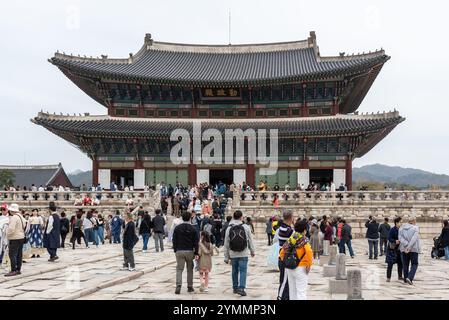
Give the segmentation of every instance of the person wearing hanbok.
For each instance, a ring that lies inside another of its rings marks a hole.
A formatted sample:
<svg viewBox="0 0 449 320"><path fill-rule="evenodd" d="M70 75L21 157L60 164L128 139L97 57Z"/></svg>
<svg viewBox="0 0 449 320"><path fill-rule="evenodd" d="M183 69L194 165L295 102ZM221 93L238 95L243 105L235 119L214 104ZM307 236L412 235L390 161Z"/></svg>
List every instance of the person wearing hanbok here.
<svg viewBox="0 0 449 320"><path fill-rule="evenodd" d="M43 255L43 232L44 222L42 218L39 214L38 209L32 209L32 216L28 219L27 230L27 236L29 240L29 243L31 247L31 258L39 258L42 253Z"/></svg>

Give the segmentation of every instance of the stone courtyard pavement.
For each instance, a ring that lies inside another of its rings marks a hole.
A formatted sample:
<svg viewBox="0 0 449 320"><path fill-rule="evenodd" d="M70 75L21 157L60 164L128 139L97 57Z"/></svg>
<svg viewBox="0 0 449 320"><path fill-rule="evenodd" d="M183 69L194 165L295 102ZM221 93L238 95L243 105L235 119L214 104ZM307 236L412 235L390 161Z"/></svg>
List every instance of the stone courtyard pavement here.
<svg viewBox="0 0 449 320"><path fill-rule="evenodd" d="M135 249L136 271L132 272L120 270L122 262L122 250L120 245L107 244L98 248L61 249L58 254L60 258L56 263L47 262L48 257L29 259L23 266L22 275L8 279L0 275L0 299L120 299L181 299L192 300L215 299L223 300L244 299L275 299L278 285L278 273L266 267L266 257L268 249L265 242L257 242L256 258L250 258L247 282L247 298L232 294L230 267L223 262L222 252L214 260L208 293L199 293L199 277L195 272L194 285L197 293L191 294L187 293L185 284L180 295L175 295L175 261L173 252L168 243L164 253L156 253L153 248L147 253L141 253L141 240ZM355 249L356 257L347 259L347 269L360 268L362 272L363 298L368 299L390 300L401 299L449 299L449 263L443 260L432 260L430 256L431 240L424 240L418 271L413 287L399 282L396 277L396 266L394 267L392 282L386 283L385 278L386 266L382 257L377 260L369 260L366 254L367 244L364 239L356 239L353 245ZM346 299L346 295L329 295L328 290L328 278L323 278L321 265L315 260L309 279L308 298L312 300ZM3 268L0 273L6 273Z"/></svg>

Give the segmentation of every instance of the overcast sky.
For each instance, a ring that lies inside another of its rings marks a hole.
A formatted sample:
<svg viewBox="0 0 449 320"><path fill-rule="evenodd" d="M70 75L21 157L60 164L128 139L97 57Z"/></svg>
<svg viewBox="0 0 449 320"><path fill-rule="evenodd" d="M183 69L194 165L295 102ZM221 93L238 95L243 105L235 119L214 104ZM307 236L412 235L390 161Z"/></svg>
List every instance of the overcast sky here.
<svg viewBox="0 0 449 320"><path fill-rule="evenodd" d="M364 157L355 161L354 166L376 163L418 168L434 172L449 174L449 111L448 98L449 90L448 33L449 27L449 1L317 1L279 0L275 1L247 0L243 1L185 0L144 1L130 0L124 1L62 0L16 1L0 1L0 75L1 137L0 164L53 164L62 162L67 172L90 169L91 161L83 153L42 127L33 124L29 121L42 109L49 112L105 114L106 109L90 98L47 61L56 51L91 56L127 57L130 52L136 52L142 46L145 33L151 33L156 41L215 44L228 44L228 11L231 10L231 42L235 44L304 40L312 29L316 31L318 44L322 55L336 55L340 52L355 53L383 48L393 58L387 62L359 109L360 112L373 112L397 109L407 119Z"/></svg>

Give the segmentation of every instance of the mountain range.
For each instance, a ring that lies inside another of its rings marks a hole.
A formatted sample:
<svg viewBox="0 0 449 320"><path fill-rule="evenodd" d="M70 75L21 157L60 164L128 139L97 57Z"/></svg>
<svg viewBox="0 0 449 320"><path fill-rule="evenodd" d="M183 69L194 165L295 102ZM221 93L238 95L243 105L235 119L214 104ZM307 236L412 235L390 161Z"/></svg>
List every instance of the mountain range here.
<svg viewBox="0 0 449 320"><path fill-rule="evenodd" d="M372 164L353 169L353 183L364 183L368 182L385 184L408 185L421 189L431 186L449 187L449 175L442 174L438 174L418 169L409 168L405 168L397 166L390 166L379 164ZM81 186L84 182L87 186L91 185L92 179L92 171L86 171L76 170L76 171L68 175L74 186Z"/></svg>

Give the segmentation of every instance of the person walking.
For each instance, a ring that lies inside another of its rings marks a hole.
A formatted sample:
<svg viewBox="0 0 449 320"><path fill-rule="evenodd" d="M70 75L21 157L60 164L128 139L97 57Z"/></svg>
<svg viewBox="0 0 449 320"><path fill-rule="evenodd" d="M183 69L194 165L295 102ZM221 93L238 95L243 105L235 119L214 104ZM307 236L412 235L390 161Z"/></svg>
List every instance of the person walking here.
<svg viewBox="0 0 449 320"><path fill-rule="evenodd" d="M271 246L273 242L272 227L272 217L270 217L266 222L266 232L268 240L268 246Z"/></svg>
<svg viewBox="0 0 449 320"><path fill-rule="evenodd" d="M86 240L88 244L88 248L91 243L95 243L98 246L97 240L95 236L94 225L92 212L90 211L89 211L83 221L83 229Z"/></svg>
<svg viewBox="0 0 449 320"><path fill-rule="evenodd" d="M352 230L351 226L347 223L345 219L341 219L342 226L341 233L341 238L339 244L339 253L347 254L346 253L346 247L348 247L349 253L352 259L353 257L354 259L354 252L352 246Z"/></svg>
<svg viewBox="0 0 449 320"><path fill-rule="evenodd" d="M50 202L49 205L50 216L49 216L45 226L43 242L45 247L50 255L49 262L53 262L60 258L57 255L57 250L60 246L61 242L61 229L60 218L56 211L58 211L54 202Z"/></svg>
<svg viewBox="0 0 449 320"><path fill-rule="evenodd" d="M403 270L404 282L410 284L408 285L413 285L413 281L418 268L418 255L420 250L420 246L419 229L416 225L416 218L412 216L408 218L408 223L403 224L399 229L398 238L400 242L399 247L401 254L403 265Z"/></svg>
<svg viewBox="0 0 449 320"><path fill-rule="evenodd" d="M7 230L9 222L8 213L8 208L6 204L2 204L0 208L0 269L2 266L3 262L3 258L5 254L7 251Z"/></svg>
<svg viewBox="0 0 449 320"><path fill-rule="evenodd" d="M386 253L387 273L387 282L391 281L392 270L394 264L397 264L398 280L403 282L404 278L402 277L403 271L403 267L401 255L399 248L400 243L399 238L399 231L401 224L401 217L394 218L394 227L390 229L388 237L388 244Z"/></svg>
<svg viewBox="0 0 449 320"><path fill-rule="evenodd" d="M233 292L242 296L246 296L247 295L245 291L248 261L248 255L255 256L255 249L250 228L248 225L243 223L243 214L240 210L236 210L233 215L233 218L230 222L225 234L224 253L224 262L228 264L231 260L232 270L232 276Z"/></svg>
<svg viewBox="0 0 449 320"><path fill-rule="evenodd" d="M164 227L166 223L164 217L162 217L161 210L156 208L155 212L156 216L152 219L153 234L155 241L156 252L160 252L159 251L163 252L164 250L164 245L163 241L165 232Z"/></svg>
<svg viewBox="0 0 449 320"><path fill-rule="evenodd" d="M280 253L280 258L283 262L285 267L286 275L288 279L289 287L289 300L306 300L307 298L308 275L311 269L313 261L313 251L306 236L305 235L307 231L307 220L298 220L295 224L294 229L295 231L288 240L282 247ZM290 265L292 261L295 265Z"/></svg>
<svg viewBox="0 0 449 320"><path fill-rule="evenodd" d="M368 238L369 250L369 259L372 260L374 255L374 257L375 261L378 257L378 253L379 233L379 225L374 217L370 216L368 221L366 222L365 227L367 228L366 235L367 240Z"/></svg>
<svg viewBox="0 0 449 320"><path fill-rule="evenodd" d="M386 253L387 252L388 238L391 227L389 224L389 220L387 216L386 218L385 216L384 221L379 227L379 231L380 241L379 246L380 244L380 256L383 256L384 252Z"/></svg>
<svg viewBox="0 0 449 320"><path fill-rule="evenodd" d="M81 246L81 238L84 238L83 239L87 249L88 245L88 242L82 230L83 224L83 220L82 216L84 212L80 211L76 214L76 216L71 227L72 232L72 236L70 241L72 244L72 249L75 250L75 242L77 242L79 246L80 244Z"/></svg>
<svg viewBox="0 0 449 320"><path fill-rule="evenodd" d="M151 231L152 223L151 218L147 211L146 210L143 217L139 227L139 235L143 236L142 237L143 243L142 253L147 253L148 247L148 243L151 235Z"/></svg>
<svg viewBox="0 0 449 320"><path fill-rule="evenodd" d="M63 212L61 212L60 225L61 243L61 248L65 248L65 241L66 237L70 230L70 223L67 217L66 218L66 214L63 210Z"/></svg>
<svg viewBox="0 0 449 320"><path fill-rule="evenodd" d="M121 244L120 235L123 222L123 221L120 216L120 212L118 209L116 212L116 215L112 218L110 226L111 230L112 237L114 245L115 244Z"/></svg>
<svg viewBox="0 0 449 320"><path fill-rule="evenodd" d="M133 250L139 239L136 234L135 224L133 219L133 215L130 213L128 213L125 218L125 227L123 235L123 250L124 262L122 270L135 271L135 263Z"/></svg>
<svg viewBox="0 0 449 320"><path fill-rule="evenodd" d="M201 233L201 239L199 245L199 250L198 254L199 258L198 265L201 283L200 292L208 292L209 279L209 275L211 271L212 267L212 257L214 254L214 246L210 240L210 236L207 232L203 231Z"/></svg>
<svg viewBox="0 0 449 320"><path fill-rule="evenodd" d="M9 277L19 275L21 274L23 245L25 241L26 219L21 215L18 203L17 205L14 203L7 207L10 215L9 219L9 223L6 232L6 237L8 240L9 257L10 261L11 269L9 273L5 274L5 277Z"/></svg>
<svg viewBox="0 0 449 320"><path fill-rule="evenodd" d="M444 220L443 223L443 228L442 230L439 238L441 247L443 247L445 252L445 257L446 261L449 261L449 224L448 220Z"/></svg>
<svg viewBox="0 0 449 320"><path fill-rule="evenodd" d="M38 209L32 209L32 216L28 220L27 237L29 241L31 248L31 258L39 258L42 253L43 243L43 233L44 223L43 219L39 215Z"/></svg>
<svg viewBox="0 0 449 320"><path fill-rule="evenodd" d="M313 253L313 259L319 259L320 255L320 250L319 231L318 225L316 219L313 219L310 225L311 225L310 230L310 245L312 249Z"/></svg>
<svg viewBox="0 0 449 320"><path fill-rule="evenodd" d="M293 227L293 212L290 210L284 210L282 220L278 226L275 236L278 239L280 248L284 245L294 232ZM279 282L278 295L277 300L289 300L289 287L288 278L285 273L285 268L283 263L278 254L278 267L280 272L279 275ZM276 220L276 222L280 222Z"/></svg>
<svg viewBox="0 0 449 320"><path fill-rule="evenodd" d="M173 234L173 249L175 253L177 266L176 267L176 287L175 294L180 294L182 285L182 275L185 266L187 270L187 285L189 294L194 292L193 283L193 260L199 258L199 236L195 228L191 223L191 213L185 210L182 214L182 223L175 227Z"/></svg>
<svg viewBox="0 0 449 320"><path fill-rule="evenodd" d="M105 232L105 221L104 217L100 214L98 214L96 218L97 224L97 231L99 244L100 243L104 245L105 239L104 230Z"/></svg>

